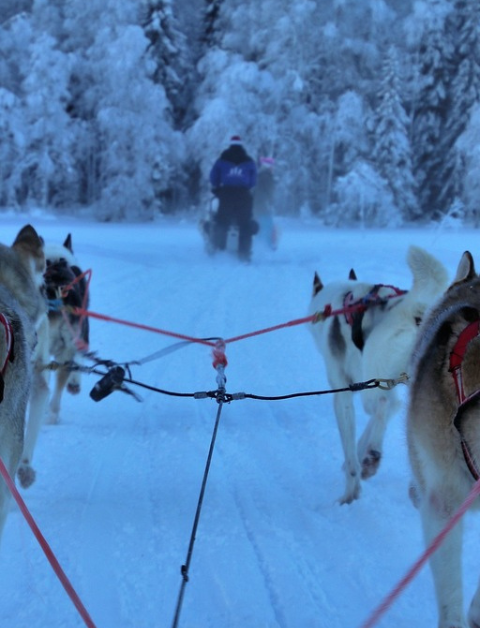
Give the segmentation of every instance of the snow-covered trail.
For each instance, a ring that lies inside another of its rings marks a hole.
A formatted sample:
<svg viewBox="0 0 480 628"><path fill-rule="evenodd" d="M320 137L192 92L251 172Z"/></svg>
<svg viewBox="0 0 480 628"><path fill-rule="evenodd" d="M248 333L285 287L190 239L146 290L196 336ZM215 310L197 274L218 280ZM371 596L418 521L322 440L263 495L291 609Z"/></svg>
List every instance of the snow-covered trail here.
<svg viewBox="0 0 480 628"><path fill-rule="evenodd" d="M343 491L342 454L329 395L274 402L236 400L223 408L180 621L181 628L357 628L410 567L423 549L419 519L409 500L403 415L396 416L388 431L384 462L378 475L365 485L360 501L341 508L336 501ZM35 457L37 483L22 494L98 628L168 628L172 622L197 501L217 409L216 401L176 398L137 388L142 403L118 392L95 404L87 394L99 377L86 374L80 397L64 396L61 425L43 427ZM361 279L388 282L408 289L411 280L404 260L409 243L418 243L439 256L452 274L463 249L475 251L476 233L437 233L433 231L326 231L313 224L284 223L278 252L267 251L258 241L252 265L244 266L230 256L206 257L195 224L167 220L151 225L106 225L71 219L51 220L42 216L4 218L2 241L11 243L19 227L29 220L47 240L62 241L70 230L82 267L92 269L91 311L199 338L218 336L227 338L306 316L314 270L326 281L346 276L352 265ZM7 521L0 557L0 628L76 628L84 625L61 587L16 507ZM227 391L274 395L327 388L324 368L305 324L227 345ZM192 345L131 370L134 379L159 388L181 392L212 390L217 386L209 347ZM139 360L177 341L162 335L94 319L91 324L91 347L99 356L121 362ZM436 625L435 608L429 571L425 568L379 624L382 628ZM473 517L466 536L467 599L477 580Z"/></svg>

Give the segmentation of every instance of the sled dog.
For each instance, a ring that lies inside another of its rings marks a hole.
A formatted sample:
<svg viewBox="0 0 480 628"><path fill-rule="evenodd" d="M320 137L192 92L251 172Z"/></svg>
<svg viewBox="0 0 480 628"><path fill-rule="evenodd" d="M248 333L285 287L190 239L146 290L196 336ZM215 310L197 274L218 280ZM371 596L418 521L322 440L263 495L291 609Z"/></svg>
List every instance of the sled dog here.
<svg viewBox="0 0 480 628"><path fill-rule="evenodd" d="M431 255L419 247L411 246L408 251L407 262L413 276L412 288L407 292L388 285L358 282L352 270L348 281L339 281L324 285L316 272L314 278L310 314L332 312L330 316L312 324L311 329L316 343L324 359L328 380L332 389L345 388L355 383L376 379L396 379L406 371L419 324L426 310L447 285L447 273L442 264ZM367 479L376 473L381 462L383 442L388 420L398 409L400 404L395 389L370 388L361 392L364 410L370 416L367 425L356 446L356 434L353 393L349 391L334 394L334 408L344 454L345 491L339 502L344 504L359 498L361 490L361 479Z"/></svg>
<svg viewBox="0 0 480 628"><path fill-rule="evenodd" d="M89 339L89 322L87 317L68 312L68 308L87 308L89 303L88 285L84 275L74 254L71 234L68 234L63 245L45 243L46 266L45 279L46 293L49 304L49 310L48 319L49 323L50 353L60 366L56 372L54 387L49 406L49 423L58 423L62 394L66 386L67 391L72 394L78 394L80 390L80 370L71 370L70 366L73 362L80 363L82 358L82 354L88 351Z"/></svg>
<svg viewBox="0 0 480 628"><path fill-rule="evenodd" d="M0 245L0 455L12 479L19 470L21 482L32 477L33 471L30 466L30 459L24 459L24 434L27 405L30 399L30 418L42 417L43 374L38 367L38 352L44 344L45 339L42 335L47 328L44 324L47 315L45 299L41 292L45 262L42 241L32 226L26 225L18 234L12 246ZM0 534L3 529L8 510L9 492L3 479L0 483Z"/></svg>
<svg viewBox="0 0 480 628"><path fill-rule="evenodd" d="M413 356L407 414L407 438L409 455L414 481L410 494L420 513L427 546L444 527L451 516L463 502L480 473L480 277L476 272L472 255L466 251L461 258L453 283L422 324L416 351ZM480 584L475 593L468 614L468 624L464 616L462 586L462 523L460 522L448 534L430 560L438 607L438 628L480 628ZM478 498L473 506L478 509L480 505Z"/></svg>

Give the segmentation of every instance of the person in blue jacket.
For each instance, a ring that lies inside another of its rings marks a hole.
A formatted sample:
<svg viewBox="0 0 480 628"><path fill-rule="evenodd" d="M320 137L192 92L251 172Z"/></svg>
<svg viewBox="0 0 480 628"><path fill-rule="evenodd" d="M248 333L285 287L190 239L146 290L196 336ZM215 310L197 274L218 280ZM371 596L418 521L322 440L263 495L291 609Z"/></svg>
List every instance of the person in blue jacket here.
<svg viewBox="0 0 480 628"><path fill-rule="evenodd" d="M229 148L223 151L213 166L210 173L210 180L213 194L219 198L219 207L215 218L214 235L216 249L225 250L228 227L232 224L238 225L239 231L239 257L246 260L250 259L251 251L253 224L253 197L251 191L257 183L257 168L255 162L247 153L239 136L235 135L231 138Z"/></svg>

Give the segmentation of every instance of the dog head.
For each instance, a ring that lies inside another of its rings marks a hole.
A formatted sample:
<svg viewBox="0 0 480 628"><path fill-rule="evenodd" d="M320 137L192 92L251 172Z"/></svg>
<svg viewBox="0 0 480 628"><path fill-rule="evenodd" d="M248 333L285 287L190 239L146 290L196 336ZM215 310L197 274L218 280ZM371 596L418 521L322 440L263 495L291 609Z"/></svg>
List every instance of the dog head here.
<svg viewBox="0 0 480 628"><path fill-rule="evenodd" d="M44 277L47 298L50 300L58 299L61 294L65 304L74 307L80 307L88 302L86 295L86 282L73 251L72 240L71 234L68 234L62 245L50 243L46 243L45 247L46 263L46 269ZM62 293L68 286L69 288L66 293Z"/></svg>

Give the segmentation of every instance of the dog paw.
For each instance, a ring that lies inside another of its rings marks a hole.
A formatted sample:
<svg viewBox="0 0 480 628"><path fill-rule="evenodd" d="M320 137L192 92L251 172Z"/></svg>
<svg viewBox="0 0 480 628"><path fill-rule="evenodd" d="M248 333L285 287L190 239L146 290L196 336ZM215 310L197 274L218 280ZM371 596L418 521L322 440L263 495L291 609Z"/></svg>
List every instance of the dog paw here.
<svg viewBox="0 0 480 628"><path fill-rule="evenodd" d="M364 480L369 478L376 474L380 465L382 453L376 450L369 450L367 455L363 458L362 463L362 472L361 476Z"/></svg>
<svg viewBox="0 0 480 628"><path fill-rule="evenodd" d="M71 382L67 384L67 390L70 394L74 395L79 394L80 390L80 384L75 382Z"/></svg>
<svg viewBox="0 0 480 628"><path fill-rule="evenodd" d="M359 490L352 494L346 494L339 498L338 501L340 505L350 504L360 497L360 490Z"/></svg>
<svg viewBox="0 0 480 628"><path fill-rule="evenodd" d="M45 423L48 425L57 425L59 422L59 411L50 410L50 411L47 416Z"/></svg>
<svg viewBox="0 0 480 628"><path fill-rule="evenodd" d="M347 480L345 488L345 492L343 496L337 500L341 504L339 505L350 504L359 498L361 493L361 485L359 475L355 473L349 476L347 476Z"/></svg>
<svg viewBox="0 0 480 628"><path fill-rule="evenodd" d="M480 595L478 588L477 591L471 603L470 608L468 614L468 624L469 628L480 628L480 601L478 598Z"/></svg>
<svg viewBox="0 0 480 628"><path fill-rule="evenodd" d="M17 471L17 475L21 485L25 489L30 487L34 482L36 478L36 474L35 470L31 467L29 463L25 462L21 463Z"/></svg>

